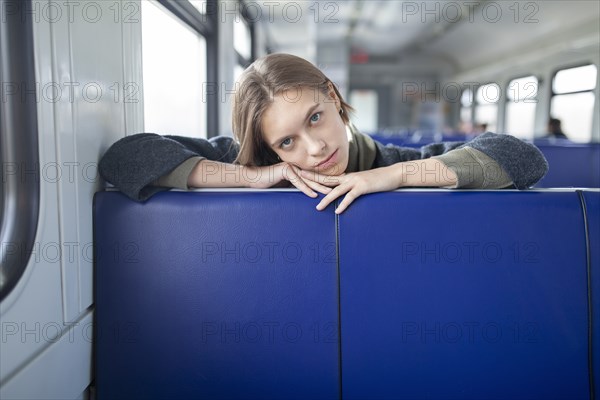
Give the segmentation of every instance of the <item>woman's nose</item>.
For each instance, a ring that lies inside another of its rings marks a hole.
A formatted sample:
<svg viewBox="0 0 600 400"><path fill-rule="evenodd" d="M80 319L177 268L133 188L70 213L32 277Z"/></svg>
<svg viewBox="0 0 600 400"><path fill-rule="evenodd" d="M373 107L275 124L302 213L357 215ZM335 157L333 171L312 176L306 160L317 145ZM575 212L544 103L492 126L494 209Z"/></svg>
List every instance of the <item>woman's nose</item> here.
<svg viewBox="0 0 600 400"><path fill-rule="evenodd" d="M308 139L307 138L308 144L308 152L311 156L315 156L317 157L322 156L325 148L326 148L326 144L325 141L319 138L313 137L311 135L307 135Z"/></svg>

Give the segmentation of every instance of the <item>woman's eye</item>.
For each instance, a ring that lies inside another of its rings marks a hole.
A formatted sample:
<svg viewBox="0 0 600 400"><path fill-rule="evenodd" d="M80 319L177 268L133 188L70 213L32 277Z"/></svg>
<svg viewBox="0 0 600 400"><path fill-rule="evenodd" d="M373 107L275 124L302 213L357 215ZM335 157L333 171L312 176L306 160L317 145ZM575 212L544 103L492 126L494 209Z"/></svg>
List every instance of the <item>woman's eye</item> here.
<svg viewBox="0 0 600 400"><path fill-rule="evenodd" d="M287 138L281 142L280 145L281 148L286 147L287 147L292 144L292 140L291 138Z"/></svg>
<svg viewBox="0 0 600 400"><path fill-rule="evenodd" d="M318 113L316 113L311 116L310 121L314 123L319 121L320 117L320 112Z"/></svg>

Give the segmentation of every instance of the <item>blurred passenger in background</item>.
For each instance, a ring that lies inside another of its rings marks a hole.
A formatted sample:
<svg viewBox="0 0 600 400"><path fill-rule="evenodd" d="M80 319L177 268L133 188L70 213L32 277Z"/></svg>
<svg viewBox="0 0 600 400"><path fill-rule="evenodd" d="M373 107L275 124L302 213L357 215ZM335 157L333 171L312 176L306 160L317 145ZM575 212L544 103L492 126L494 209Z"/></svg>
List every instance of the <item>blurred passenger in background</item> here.
<svg viewBox="0 0 600 400"><path fill-rule="evenodd" d="M474 126L472 134L474 135L478 135L487 132L488 124L486 123L479 123L481 124L477 124Z"/></svg>
<svg viewBox="0 0 600 400"><path fill-rule="evenodd" d="M553 138L568 139L568 138L564 132L562 131L561 120L556 118L550 118L548 122L547 130L547 134L545 137L549 138Z"/></svg>

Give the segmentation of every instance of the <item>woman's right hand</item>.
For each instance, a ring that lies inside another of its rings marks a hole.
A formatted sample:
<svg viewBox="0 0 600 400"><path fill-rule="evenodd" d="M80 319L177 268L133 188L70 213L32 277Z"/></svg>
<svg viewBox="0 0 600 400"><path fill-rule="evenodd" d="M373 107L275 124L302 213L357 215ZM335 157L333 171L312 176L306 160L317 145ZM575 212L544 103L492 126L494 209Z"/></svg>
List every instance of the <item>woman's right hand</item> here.
<svg viewBox="0 0 600 400"><path fill-rule="evenodd" d="M244 167L245 171L243 173L244 178L248 183L248 187L260 189L273 187L284 181L288 181L305 194L310 197L317 197L317 191L323 194L328 193L333 189L319 183L301 177L301 169L293 165L286 162L283 162L273 165L261 167Z"/></svg>

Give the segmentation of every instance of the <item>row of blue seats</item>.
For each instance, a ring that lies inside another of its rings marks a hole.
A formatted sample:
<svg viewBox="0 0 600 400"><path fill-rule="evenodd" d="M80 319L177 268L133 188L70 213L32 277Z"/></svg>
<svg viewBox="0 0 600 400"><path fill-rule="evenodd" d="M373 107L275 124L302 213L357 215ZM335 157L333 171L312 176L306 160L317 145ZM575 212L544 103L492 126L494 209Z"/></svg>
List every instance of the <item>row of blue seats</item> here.
<svg viewBox="0 0 600 400"><path fill-rule="evenodd" d="M160 192L145 203L135 203L119 192L97 192L94 203L96 328L95 377L98 400L139 398L290 399L551 398L591 399L600 383L600 190L463 191L408 190L371 194L358 198L342 215L336 216L333 204L320 213L314 209L318 201L295 190L234 190Z"/></svg>
<svg viewBox="0 0 600 400"><path fill-rule="evenodd" d="M533 142L543 153L549 164L549 170L546 176L536 184L536 188L570 187L591 188L600 188L600 143L575 143L562 139L538 139ZM437 141L467 141L471 137L447 136L436 138L432 136L418 137L413 141L414 137L407 137L372 135L373 139L385 144L389 143L401 146L412 147L419 147Z"/></svg>

